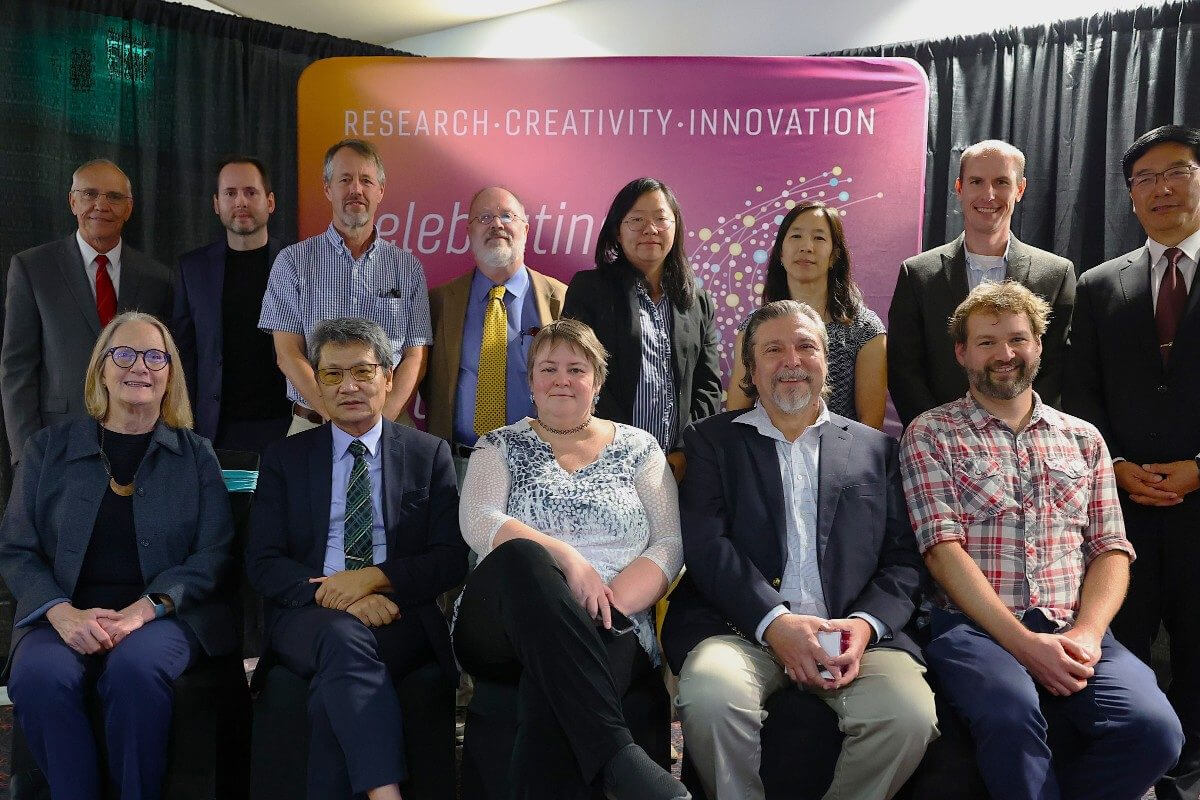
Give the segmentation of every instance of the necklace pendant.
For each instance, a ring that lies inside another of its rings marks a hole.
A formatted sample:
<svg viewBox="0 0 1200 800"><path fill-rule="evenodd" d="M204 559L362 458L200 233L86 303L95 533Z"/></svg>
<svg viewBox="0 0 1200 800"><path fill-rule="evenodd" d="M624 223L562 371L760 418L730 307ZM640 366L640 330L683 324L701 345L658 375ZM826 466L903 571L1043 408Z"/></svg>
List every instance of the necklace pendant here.
<svg viewBox="0 0 1200 800"><path fill-rule="evenodd" d="M134 494L135 483L123 484L117 482L114 478L110 477L109 482L109 489L115 494L122 497L128 497Z"/></svg>

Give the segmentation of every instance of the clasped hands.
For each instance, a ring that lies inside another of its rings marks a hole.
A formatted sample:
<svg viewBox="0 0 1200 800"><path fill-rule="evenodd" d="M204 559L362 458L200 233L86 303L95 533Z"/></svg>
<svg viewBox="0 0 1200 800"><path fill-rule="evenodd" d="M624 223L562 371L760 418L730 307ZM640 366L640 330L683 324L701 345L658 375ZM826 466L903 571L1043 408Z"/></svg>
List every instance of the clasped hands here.
<svg viewBox="0 0 1200 800"><path fill-rule="evenodd" d="M869 623L859 618L824 619L809 615L787 613L778 617L769 624L764 634L764 639L784 669L786 675L799 684L812 688L834 690L847 686L858 676L862 656L871 639L872 629ZM819 631L850 631L850 642L845 651L835 656L828 655L816 636ZM823 667L833 678L825 678L819 673Z"/></svg>
<svg viewBox="0 0 1200 800"><path fill-rule="evenodd" d="M1164 507L1176 505L1182 502L1185 495L1200 488L1200 471L1194 459L1157 464L1139 465L1124 459L1113 464L1116 481L1121 488L1128 492L1132 501L1143 505Z"/></svg>
<svg viewBox="0 0 1200 800"><path fill-rule="evenodd" d="M1082 690L1094 673L1094 667L1101 657L1101 640L1099 635L1089 629L1077 626L1063 633L1029 633L1013 651L1014 657L1022 664L1038 683L1055 696L1068 696Z"/></svg>
<svg viewBox="0 0 1200 800"><path fill-rule="evenodd" d="M365 567L358 570L346 570L327 576L311 578L308 582L319 584L314 598L319 606L349 613L369 627L378 627L389 624L401 616L399 608L390 598L378 592L390 588L390 582L378 567Z"/></svg>
<svg viewBox="0 0 1200 800"><path fill-rule="evenodd" d="M143 597L120 611L102 608L77 609L68 602L60 603L50 608L45 615L65 644L80 654L91 655L110 651L130 634L155 618L153 606L147 598Z"/></svg>

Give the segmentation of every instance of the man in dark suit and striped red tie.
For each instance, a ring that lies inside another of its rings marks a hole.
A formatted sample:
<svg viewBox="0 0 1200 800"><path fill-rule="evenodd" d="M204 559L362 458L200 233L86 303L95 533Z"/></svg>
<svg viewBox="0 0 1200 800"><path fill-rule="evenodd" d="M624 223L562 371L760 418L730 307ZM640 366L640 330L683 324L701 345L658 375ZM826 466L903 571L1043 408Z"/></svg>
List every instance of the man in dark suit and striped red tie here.
<svg viewBox="0 0 1200 800"><path fill-rule="evenodd" d="M1086 271L1079 281L1063 399L1064 410L1097 425L1112 455L1127 534L1139 557L1132 565L1129 595L1111 626L1117 638L1148 664L1161 621L1170 636L1172 682L1167 693L1182 723L1186 741L1178 763L1156 787L1157 800L1194 800L1200 792L1200 590L1200 426L1200 319L1195 278L1200 251L1200 129L1168 124L1141 135L1124 154L1122 164L1134 212L1148 235L1144 246Z"/></svg>

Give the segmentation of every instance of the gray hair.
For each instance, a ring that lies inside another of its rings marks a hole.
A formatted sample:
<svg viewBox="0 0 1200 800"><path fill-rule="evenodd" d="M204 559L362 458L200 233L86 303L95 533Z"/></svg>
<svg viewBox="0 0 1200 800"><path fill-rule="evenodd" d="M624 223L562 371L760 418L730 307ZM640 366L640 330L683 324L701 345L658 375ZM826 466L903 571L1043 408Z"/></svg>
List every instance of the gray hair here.
<svg viewBox="0 0 1200 800"><path fill-rule="evenodd" d="M963 179L965 163L971 158L986 153L994 153L1003 157L1015 159L1017 167L1017 182L1024 178L1026 161L1024 153L1013 145L1002 140L991 139L981 141L967 147L960 156L960 165L959 180Z"/></svg>
<svg viewBox="0 0 1200 800"><path fill-rule="evenodd" d="M747 321L742 340L741 355L745 371L740 387L747 397L753 400L758 398L759 392L753 381L753 376L756 366L754 347L758 329L763 323L776 319L792 316L799 316L811 322L821 341L823 352L828 353L828 333L820 313L807 304L799 301L789 299L770 302L765 304L751 314ZM828 394L830 386L826 383L822 394Z"/></svg>
<svg viewBox="0 0 1200 800"><path fill-rule="evenodd" d="M344 317L319 322L311 335L308 357L313 370L317 368L322 348L327 344L343 345L352 344L370 345L380 366L384 371L389 372L393 369L395 363L391 343L387 335L379 325L365 319L353 317Z"/></svg>
<svg viewBox="0 0 1200 800"><path fill-rule="evenodd" d="M325 153L323 168L323 179L325 184L331 184L333 176L332 160L341 149L348 148L363 158L372 161L375 165L380 185L386 184L386 171L381 157L378 151L372 144L365 140L356 138L345 138L333 144Z"/></svg>
<svg viewBox="0 0 1200 800"><path fill-rule="evenodd" d="M132 194L131 182L127 174L122 170L120 166L110 159L101 157L91 159L79 165L72 173L72 186L78 179L79 173L91 168L101 166L109 167L121 175L129 188L130 194Z"/></svg>

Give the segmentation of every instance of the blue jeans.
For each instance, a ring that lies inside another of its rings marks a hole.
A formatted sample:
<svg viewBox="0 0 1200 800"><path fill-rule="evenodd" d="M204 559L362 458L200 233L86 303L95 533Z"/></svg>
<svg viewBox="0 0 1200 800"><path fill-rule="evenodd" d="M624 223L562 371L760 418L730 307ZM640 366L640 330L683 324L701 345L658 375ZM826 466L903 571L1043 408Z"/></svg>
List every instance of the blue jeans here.
<svg viewBox="0 0 1200 800"><path fill-rule="evenodd" d="M1176 762L1183 742L1181 724L1159 687L1151 670L1106 632L1101 643L1102 656L1084 690L1059 698L1044 690L1010 653L964 615L934 610L931 625L932 640L926 649L929 666L937 677L939 687L969 727L975 744L979 769L991 796L1008 800L1057 800L1062 797L1092 800L1133 800L1139 797ZM1042 710L1055 703L1055 715L1066 719L1086 745L1080 756L1061 763L1054 761L1047 738L1047 722ZM1038 611L1025 614L1024 626L1037 633L1052 633L1056 627Z"/></svg>
<svg viewBox="0 0 1200 800"><path fill-rule="evenodd" d="M152 800L161 797L166 767L166 752L173 706L173 683L199 655L200 646L191 631L174 618L163 618L142 626L105 655L81 655L67 646L49 623L39 623L20 640L13 656L9 687L15 715L35 761L46 776L54 800L95 800L102 796L96 739L86 710L86 695L93 686L101 701L110 779L119 786L122 800Z"/></svg>

